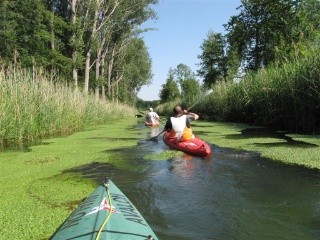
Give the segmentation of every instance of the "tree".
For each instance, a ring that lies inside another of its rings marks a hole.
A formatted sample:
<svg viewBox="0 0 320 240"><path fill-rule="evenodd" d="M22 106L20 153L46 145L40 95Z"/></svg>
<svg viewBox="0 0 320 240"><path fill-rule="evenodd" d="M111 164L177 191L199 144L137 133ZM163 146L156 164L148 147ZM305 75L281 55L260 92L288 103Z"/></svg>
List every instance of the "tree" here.
<svg viewBox="0 0 320 240"><path fill-rule="evenodd" d="M226 78L228 69L227 64L227 60L225 52L225 48L226 46L224 36L220 33L214 33L211 29L207 35L207 39L205 39L200 47L202 51L201 55L197 55L200 60L200 65L199 63L200 68L198 71L199 76L203 77L204 84L209 87L217 81L217 80Z"/></svg>
<svg viewBox="0 0 320 240"><path fill-rule="evenodd" d="M151 70L152 62L146 46L142 38L134 38L129 44L125 50L124 57L122 61L117 62L116 68L117 72L121 72L123 80L121 84L124 90L119 96L122 101L127 103L135 101L136 95L140 90L143 85L150 84L152 78L152 74Z"/></svg>
<svg viewBox="0 0 320 240"><path fill-rule="evenodd" d="M55 70L59 71L60 75L67 76L70 63L70 58L68 57L67 44L63 41L62 36L68 36L68 26L62 17L54 14L55 5L53 1L47 1L37 0L33 1L19 0L17 1L11 0L0 1L0 40L3 44L0 47L1 58L8 63L13 61L21 63L23 67L28 67L38 65Z"/></svg>
<svg viewBox="0 0 320 240"><path fill-rule="evenodd" d="M176 99L180 96L178 85L174 79L174 71L171 69L169 69L168 76L167 80L165 84L162 84L162 90L161 88L159 95L161 104L162 103L163 103L175 100Z"/></svg>
<svg viewBox="0 0 320 240"><path fill-rule="evenodd" d="M188 79L195 79L195 75L192 71L187 65L180 63L174 70L174 75L178 84L179 84L182 91L183 94L182 86L184 81Z"/></svg>
<svg viewBox="0 0 320 240"><path fill-rule="evenodd" d="M103 96L105 91L105 83L106 85L106 90L108 97L114 99L114 91L119 91L119 82L125 80L123 72L119 67L115 69L116 65L121 65L115 61L123 62L126 54L126 49L135 38L143 31L137 30L139 25L147 20L156 16L154 11L148 7L151 4L156 4L159 0L140 0L133 2L122 0L123 1L113 0L114 6L110 8L110 2L102 9L106 10L108 6L110 10L104 14L100 14L102 17L108 14L111 16L105 21L104 25L101 25L100 33L97 37L96 42L97 46L96 57L95 61L96 65L95 73L96 79L96 93L98 92L97 88L101 86ZM99 81L99 79L106 79L106 81ZM104 21L99 19L99 23ZM125 67L128 69L129 65Z"/></svg>
<svg viewBox="0 0 320 240"><path fill-rule="evenodd" d="M98 99L101 90L103 100L106 92L111 100L119 99L119 85L123 80L123 85L130 83L130 88L123 89L124 93L121 96L126 95L125 91L133 97L143 84L148 84L151 80L151 60L144 45L143 40L136 41L141 33L149 29L138 29L148 19L156 17L156 13L149 5L158 4L158 0L137 0L133 1L121 0L89 0L85 1L73 0L62 1L58 0L2 0L0 4L0 41L5 44L0 45L0 56L6 63L19 62L25 67L30 67L35 65L45 67L46 70L52 70L69 79L71 74L75 89L82 85L84 93L94 90ZM138 72L133 60L129 60L128 56L134 56L138 59L142 67ZM129 47L132 43L136 48Z"/></svg>
<svg viewBox="0 0 320 240"><path fill-rule="evenodd" d="M18 38L16 30L17 30L18 26L17 18L17 14L14 10L17 4L13 2L8 0L5 0L0 2L0 42L3 44L0 44L0 55L3 60L7 60L8 61L15 58L15 52L19 49L16 49L18 41Z"/></svg>
<svg viewBox="0 0 320 240"><path fill-rule="evenodd" d="M200 87L200 85L196 79L196 76L194 72L187 65L180 63L173 71L175 79L176 82L180 85L181 93L181 97L187 101L188 102L190 102L194 100L198 95Z"/></svg>
<svg viewBox="0 0 320 240"><path fill-rule="evenodd" d="M287 59L296 52L298 46L305 46L313 32L317 27L319 31L319 2L312 0L292 0L280 1L258 0L242 0L242 5L238 8L241 12L236 16L233 15L225 27L228 32L227 37L227 41L234 56L238 56L240 61L245 67L245 69L255 71L262 67L264 67L277 60ZM309 13L314 11L314 15Z"/></svg>
<svg viewBox="0 0 320 240"><path fill-rule="evenodd" d="M188 78L190 79L186 79L182 84L183 93L182 98L187 102L185 103L189 104L195 101L199 95L200 91L200 86L199 82L196 79L192 78Z"/></svg>

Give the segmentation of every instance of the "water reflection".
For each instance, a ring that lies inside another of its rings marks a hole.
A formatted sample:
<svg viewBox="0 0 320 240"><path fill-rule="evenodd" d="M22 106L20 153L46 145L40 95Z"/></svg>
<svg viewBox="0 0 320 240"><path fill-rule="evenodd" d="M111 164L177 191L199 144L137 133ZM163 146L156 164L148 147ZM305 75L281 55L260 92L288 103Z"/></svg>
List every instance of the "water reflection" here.
<svg viewBox="0 0 320 240"><path fill-rule="evenodd" d="M161 128L150 127L150 137L154 137L159 135L157 134L160 134L163 129Z"/></svg>

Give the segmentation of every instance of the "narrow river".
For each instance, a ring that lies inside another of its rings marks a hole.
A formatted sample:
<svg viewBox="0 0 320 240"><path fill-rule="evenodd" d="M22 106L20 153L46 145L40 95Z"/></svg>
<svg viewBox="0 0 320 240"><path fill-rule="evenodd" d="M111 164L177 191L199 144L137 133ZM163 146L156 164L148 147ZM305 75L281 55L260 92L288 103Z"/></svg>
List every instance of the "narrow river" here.
<svg viewBox="0 0 320 240"><path fill-rule="evenodd" d="M284 165L261 158L258 153L239 152L224 148L220 148L211 144L212 155L206 159L184 155L170 159L156 160L147 160L142 157L147 155L160 153L169 149L160 138L158 142L147 141L152 132L141 132L138 146L125 149L116 149L112 151L115 159L120 158L131 162L132 169L126 170L120 169L113 165L103 165L95 164L82 169L84 176L91 178L101 183L107 174L135 205L161 240L189 240L209 239L216 240L243 239L247 240L280 239L320 239L320 172L298 167ZM137 128L144 128L138 124ZM152 130L160 132L160 129Z"/></svg>

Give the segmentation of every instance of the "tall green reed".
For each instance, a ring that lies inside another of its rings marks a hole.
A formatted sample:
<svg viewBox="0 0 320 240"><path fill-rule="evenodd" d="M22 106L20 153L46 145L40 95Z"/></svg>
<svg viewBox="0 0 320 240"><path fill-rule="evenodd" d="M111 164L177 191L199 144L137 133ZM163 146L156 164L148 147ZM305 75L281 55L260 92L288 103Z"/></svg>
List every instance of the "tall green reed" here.
<svg viewBox="0 0 320 240"><path fill-rule="evenodd" d="M248 73L239 83L229 82L219 82L213 87L214 92L211 98L206 99L204 103L200 106L199 112L206 112L212 120L242 122L271 126L278 126L293 130L304 131L302 132L318 131L320 126L320 63L319 48L310 48L309 52L298 59L281 65L274 64L274 65L260 70L256 73Z"/></svg>
<svg viewBox="0 0 320 240"><path fill-rule="evenodd" d="M40 68L29 71L18 66L11 65L7 67L0 66L0 134L0 145L13 144L26 141L37 141L42 138L52 136L71 133L91 125L105 123L123 117L134 116L135 110L127 105L117 104L96 100L94 96L90 94L85 94L77 90L74 90L66 84L60 83L61 79L54 79Z"/></svg>

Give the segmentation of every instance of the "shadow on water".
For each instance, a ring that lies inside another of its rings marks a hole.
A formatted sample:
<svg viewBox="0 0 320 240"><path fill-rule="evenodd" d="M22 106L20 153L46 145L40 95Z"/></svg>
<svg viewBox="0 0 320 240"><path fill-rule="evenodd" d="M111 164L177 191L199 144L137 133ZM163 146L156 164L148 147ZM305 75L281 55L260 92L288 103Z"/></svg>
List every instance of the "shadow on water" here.
<svg viewBox="0 0 320 240"><path fill-rule="evenodd" d="M244 239L248 240L265 239L319 239L320 233L320 172L294 166L288 166L261 158L258 152L235 151L227 148L223 148L210 144L212 155L205 159L184 154L161 160L144 160L145 155L159 154L170 149L163 142L161 136L157 142L147 140L156 135L163 129L155 128L150 128L149 132L139 131L139 138L137 146L126 148L118 148L107 152L112 153L113 159L120 159L128 164L125 168L116 164L94 163L69 170L79 173L100 183L107 174L128 197L142 214L160 239L171 240L218 239ZM146 129L141 125L141 131Z"/></svg>

